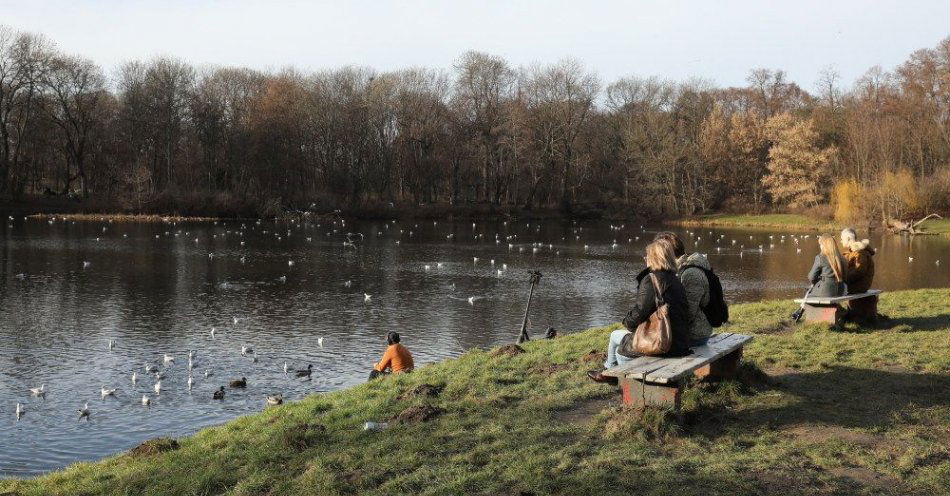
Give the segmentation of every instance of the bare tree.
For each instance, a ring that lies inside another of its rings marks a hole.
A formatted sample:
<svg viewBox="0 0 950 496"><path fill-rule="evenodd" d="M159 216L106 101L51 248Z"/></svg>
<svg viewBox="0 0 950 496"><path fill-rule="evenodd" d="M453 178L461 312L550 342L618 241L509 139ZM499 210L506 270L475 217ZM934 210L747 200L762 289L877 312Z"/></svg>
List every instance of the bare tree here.
<svg viewBox="0 0 950 496"><path fill-rule="evenodd" d="M63 178L63 195L69 191L72 183L78 178L83 198L88 197L88 186L86 174L86 161L91 133L95 127L101 123L100 104L106 92L104 76L100 68L91 61L77 57L58 56L51 59L49 70L45 72L43 81L54 102L50 117L62 132L66 157Z"/></svg>

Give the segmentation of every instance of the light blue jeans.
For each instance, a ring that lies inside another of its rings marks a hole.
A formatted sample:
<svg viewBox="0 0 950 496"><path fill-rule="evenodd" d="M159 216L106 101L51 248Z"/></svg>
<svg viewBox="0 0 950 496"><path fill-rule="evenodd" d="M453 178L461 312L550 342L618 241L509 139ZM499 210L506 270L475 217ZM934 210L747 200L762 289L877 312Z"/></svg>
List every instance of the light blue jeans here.
<svg viewBox="0 0 950 496"><path fill-rule="evenodd" d="M608 342L607 355L605 365L604 363L605 368L609 368L632 361L633 359L619 354L617 351L625 335L630 334L631 333L627 329L621 328L611 332Z"/></svg>

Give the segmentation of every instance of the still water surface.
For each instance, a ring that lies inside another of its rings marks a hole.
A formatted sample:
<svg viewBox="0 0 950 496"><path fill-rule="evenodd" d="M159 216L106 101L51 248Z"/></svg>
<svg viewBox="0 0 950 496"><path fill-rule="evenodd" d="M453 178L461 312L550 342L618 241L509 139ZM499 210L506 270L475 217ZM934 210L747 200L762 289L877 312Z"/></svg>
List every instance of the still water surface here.
<svg viewBox="0 0 950 496"><path fill-rule="evenodd" d="M15 218L0 225L0 476L26 476L113 454L157 436L181 436L263 408L266 394L282 393L287 401L360 383L384 349L386 331L399 330L419 365L456 356L466 349L510 342L517 336L527 293L527 269L538 269L544 274L532 305L530 329L536 336L550 326L564 332L615 322L629 309L634 274L643 267L642 251L659 227L552 221L339 223L225 222L214 224L128 224ZM804 277L817 251L816 238L778 231L704 228L682 233L693 250L708 253L731 302L800 295L806 285ZM888 290L945 286L950 282L950 239L935 237L871 239L879 249L875 287ZM224 401L212 400L212 391L241 376L247 377L247 390L229 390ZM155 364L165 372L160 396L153 393L154 378L144 372L145 364ZM285 362L292 369L315 366L311 381L283 373ZM366 236L355 248L344 246L347 231ZM192 390L187 388L189 350L195 352ZM89 402L90 420L78 420L77 409ZM242 344L255 349L257 362L240 354ZM33 397L28 389L46 384L46 397ZM114 397L100 398L100 388L119 388ZM18 421L14 408L21 402L26 412ZM140 404L143 393L152 398L150 408ZM164 353L173 356L175 363L162 364Z"/></svg>

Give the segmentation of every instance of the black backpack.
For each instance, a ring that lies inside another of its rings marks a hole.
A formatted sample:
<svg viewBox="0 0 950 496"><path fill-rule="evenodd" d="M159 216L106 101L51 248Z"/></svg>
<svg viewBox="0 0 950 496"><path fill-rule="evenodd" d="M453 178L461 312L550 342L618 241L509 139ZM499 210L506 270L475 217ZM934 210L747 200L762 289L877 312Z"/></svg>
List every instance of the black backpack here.
<svg viewBox="0 0 950 496"><path fill-rule="evenodd" d="M711 326L715 328L720 327L729 320L728 306L725 301L721 282L718 276L711 270L695 265L690 264L680 268L679 274L689 268L696 268L702 270L706 277L709 285L709 303L701 308Z"/></svg>

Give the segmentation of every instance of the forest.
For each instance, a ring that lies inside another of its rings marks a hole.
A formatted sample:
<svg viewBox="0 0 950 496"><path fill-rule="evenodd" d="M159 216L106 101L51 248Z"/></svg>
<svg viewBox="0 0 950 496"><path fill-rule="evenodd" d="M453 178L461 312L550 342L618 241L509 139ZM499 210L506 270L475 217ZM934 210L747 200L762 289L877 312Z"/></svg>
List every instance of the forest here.
<svg viewBox="0 0 950 496"><path fill-rule="evenodd" d="M554 209L567 214L588 211L615 212L644 217L679 217L712 212L803 212L855 221L950 211L950 36L932 48L919 49L892 71L875 66L849 85L832 69L822 71L814 88L803 89L779 69L752 68L743 87L721 87L700 78L681 81L635 75L607 83L575 59L517 68L499 56L472 51L460 55L451 68L410 68L386 73L355 66L310 73L290 68L268 72L239 67L196 66L172 56L130 61L108 71L82 56L68 55L43 35L0 25L0 198L63 197L129 212L206 211L268 215L288 209L414 208L420 205L479 205L491 208Z"/></svg>

